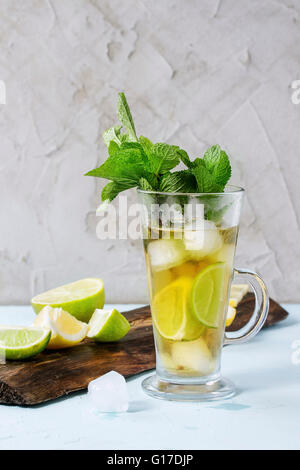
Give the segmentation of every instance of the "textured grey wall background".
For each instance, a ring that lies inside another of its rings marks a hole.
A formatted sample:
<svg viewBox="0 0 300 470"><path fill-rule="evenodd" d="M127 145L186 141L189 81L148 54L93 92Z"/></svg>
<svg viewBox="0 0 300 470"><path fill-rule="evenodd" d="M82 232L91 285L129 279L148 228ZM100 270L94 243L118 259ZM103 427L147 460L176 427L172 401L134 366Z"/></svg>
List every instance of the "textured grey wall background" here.
<svg viewBox="0 0 300 470"><path fill-rule="evenodd" d="M1 220L0 255L0 303L28 303L32 294L84 276L100 276L104 278L108 301L145 301L147 297L144 263L140 242L121 240L100 242L96 237L96 212L102 183L81 175L102 161L106 153L99 134L115 122L117 91L125 90L133 110L139 132L157 141L165 140L183 146L195 157L212 143L221 143L231 155L234 168L232 182L246 187L247 193L236 264L259 270L267 281L271 294L280 301L300 301L300 218L299 191L300 107L291 102L291 83L300 77L300 3L295 0L182 0L144 1L125 0L0 0L0 79L5 80L7 91L7 104L0 106L1 151L0 156L0 214Z"/></svg>

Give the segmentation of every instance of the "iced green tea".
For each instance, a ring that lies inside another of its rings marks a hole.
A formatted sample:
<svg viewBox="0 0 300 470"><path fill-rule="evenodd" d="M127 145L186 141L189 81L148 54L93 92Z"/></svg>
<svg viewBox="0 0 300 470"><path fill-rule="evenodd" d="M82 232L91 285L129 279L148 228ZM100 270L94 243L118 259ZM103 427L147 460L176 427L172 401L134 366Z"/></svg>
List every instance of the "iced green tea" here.
<svg viewBox="0 0 300 470"><path fill-rule="evenodd" d="M229 291L233 269L233 264L237 233L237 227L219 228L212 222L204 219L199 226L187 226L182 229L150 229L144 241L153 323L157 353L157 367L159 375L164 378L181 377L212 377L219 372L219 363L220 347L223 341Z"/></svg>

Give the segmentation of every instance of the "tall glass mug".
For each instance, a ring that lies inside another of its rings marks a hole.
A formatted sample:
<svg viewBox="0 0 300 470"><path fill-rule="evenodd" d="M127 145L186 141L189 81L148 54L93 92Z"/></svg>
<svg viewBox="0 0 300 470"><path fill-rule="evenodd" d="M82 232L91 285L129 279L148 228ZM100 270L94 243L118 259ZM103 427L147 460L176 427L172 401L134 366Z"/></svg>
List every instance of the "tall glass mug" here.
<svg viewBox="0 0 300 470"><path fill-rule="evenodd" d="M226 379L222 378L220 370L222 348L224 344L233 344L246 341L256 335L263 325L268 312L268 297L265 285L261 278L254 272L233 267L240 217L243 189L235 187L228 187L225 193L188 194L184 193L163 193L138 190L141 207L141 219L149 288L151 309L156 351L156 374L143 381L143 388L149 395L170 400L198 401L229 398L235 394L234 385ZM249 323L240 330L229 334L225 332L225 327L231 282L234 274L245 277L245 283L250 283L255 295L255 308Z"/></svg>

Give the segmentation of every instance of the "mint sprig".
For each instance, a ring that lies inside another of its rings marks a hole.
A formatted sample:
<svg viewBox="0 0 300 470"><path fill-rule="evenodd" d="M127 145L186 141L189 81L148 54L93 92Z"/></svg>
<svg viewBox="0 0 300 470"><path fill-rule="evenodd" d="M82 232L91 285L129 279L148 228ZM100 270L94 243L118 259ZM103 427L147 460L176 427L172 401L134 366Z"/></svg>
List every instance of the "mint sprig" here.
<svg viewBox="0 0 300 470"><path fill-rule="evenodd" d="M215 145L208 149L205 153L203 159L205 166L211 174L216 185L218 185L221 189L222 192L231 176L231 167L228 156L225 151L221 149L219 145Z"/></svg>
<svg viewBox="0 0 300 470"><path fill-rule="evenodd" d="M119 93L118 104L118 116L121 122L127 131L129 136L131 140L136 141L138 141L137 137L134 123L129 106L128 104L124 93Z"/></svg>
<svg viewBox="0 0 300 470"><path fill-rule="evenodd" d="M143 136L137 137L135 126L129 106L124 93L118 93L118 116L122 125L113 126L105 131L102 136L105 143L108 148L108 158L99 168L89 171L86 175L107 179L111 181L102 190L101 199L111 201L121 192L133 187L137 187L143 190L164 192L193 193L222 193L231 175L231 166L226 152L218 145L211 146L204 154L203 158L197 157L192 161L186 151L177 146L164 143L153 143L147 138ZM185 165L186 170L171 171L181 162ZM213 206L209 215L211 219L215 216Z"/></svg>
<svg viewBox="0 0 300 470"><path fill-rule="evenodd" d="M161 192L181 192L194 193L198 192L197 184L195 178L193 174L190 170L184 170L180 171L173 172L173 173L169 172L162 176L160 183L160 188L159 188Z"/></svg>

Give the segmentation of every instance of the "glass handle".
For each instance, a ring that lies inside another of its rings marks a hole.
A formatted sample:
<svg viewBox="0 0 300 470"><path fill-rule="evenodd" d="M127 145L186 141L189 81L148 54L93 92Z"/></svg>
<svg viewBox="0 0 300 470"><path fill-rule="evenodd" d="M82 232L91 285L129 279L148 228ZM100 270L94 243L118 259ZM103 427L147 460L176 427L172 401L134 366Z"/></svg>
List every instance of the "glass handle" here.
<svg viewBox="0 0 300 470"><path fill-rule="evenodd" d="M248 341L258 333L263 326L268 314L269 306L269 299L267 289L265 283L259 275L253 271L235 268L233 272L241 277L245 277L247 281L253 289L253 292L255 296L255 307L252 315L248 323L238 331L232 332L225 332L224 344L236 344Z"/></svg>

